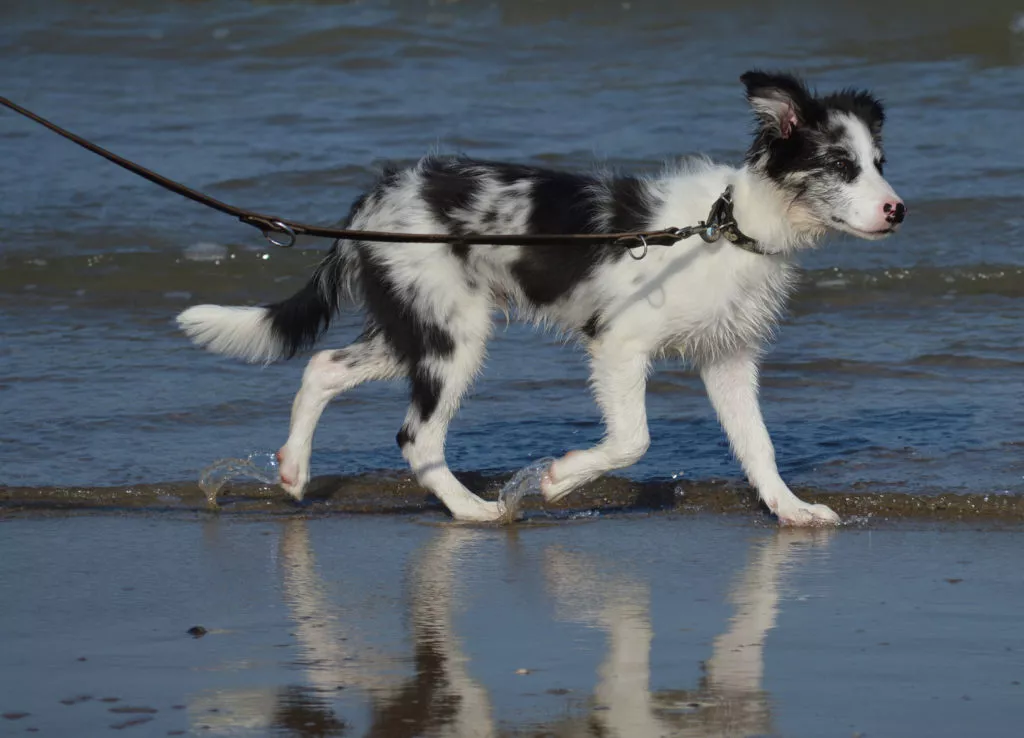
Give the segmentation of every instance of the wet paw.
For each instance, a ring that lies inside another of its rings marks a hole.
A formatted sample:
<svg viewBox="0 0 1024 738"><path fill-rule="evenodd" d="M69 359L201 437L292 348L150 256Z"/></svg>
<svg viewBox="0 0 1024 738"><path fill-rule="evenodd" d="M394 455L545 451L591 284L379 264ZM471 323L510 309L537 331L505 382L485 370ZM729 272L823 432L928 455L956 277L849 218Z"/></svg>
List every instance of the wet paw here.
<svg viewBox="0 0 1024 738"><path fill-rule="evenodd" d="M452 511L453 518L460 522L486 523L503 521L507 514L506 506L502 502L478 500L478 502Z"/></svg>
<svg viewBox="0 0 1024 738"><path fill-rule="evenodd" d="M305 463L299 461L300 456L288 451L287 447L284 447L277 452L276 456L279 466L279 482L281 487L290 495L297 500L302 501L305 489L309 481L308 459Z"/></svg>
<svg viewBox="0 0 1024 738"><path fill-rule="evenodd" d="M540 487L542 495L547 502L555 502L571 492L577 485L571 474L556 475L554 468L556 464L566 462L580 452L574 450L567 453L562 458L551 463L540 478Z"/></svg>
<svg viewBox="0 0 1024 738"><path fill-rule="evenodd" d="M840 517L827 506L819 504L798 503L800 504L778 510L777 515L780 525L798 527L832 526L840 524Z"/></svg>

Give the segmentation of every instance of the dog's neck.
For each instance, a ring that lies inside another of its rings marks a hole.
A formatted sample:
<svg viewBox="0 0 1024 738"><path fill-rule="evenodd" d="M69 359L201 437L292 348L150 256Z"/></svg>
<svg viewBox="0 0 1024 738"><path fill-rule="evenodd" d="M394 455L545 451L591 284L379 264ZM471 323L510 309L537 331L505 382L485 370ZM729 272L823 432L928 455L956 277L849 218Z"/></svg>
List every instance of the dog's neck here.
<svg viewBox="0 0 1024 738"><path fill-rule="evenodd" d="M735 219L738 227L743 233L757 241L761 249L770 254L789 254L798 250L814 246L824 230L799 205L795 205L792 194L787 193L762 173L746 165L737 171L732 181Z"/></svg>

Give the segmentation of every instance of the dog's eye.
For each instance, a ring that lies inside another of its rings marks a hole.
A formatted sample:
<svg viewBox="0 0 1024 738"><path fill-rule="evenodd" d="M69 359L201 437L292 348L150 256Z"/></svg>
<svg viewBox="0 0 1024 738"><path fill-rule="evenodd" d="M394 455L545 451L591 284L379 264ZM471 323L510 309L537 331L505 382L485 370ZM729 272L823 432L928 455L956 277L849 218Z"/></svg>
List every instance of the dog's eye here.
<svg viewBox="0 0 1024 738"><path fill-rule="evenodd" d="M833 159L829 164L830 168L844 180L850 182L857 176L858 172L856 166L850 159L844 158Z"/></svg>
<svg viewBox="0 0 1024 738"><path fill-rule="evenodd" d="M879 174L883 174L883 169L886 162L885 158L883 157L874 162L876 168Z"/></svg>

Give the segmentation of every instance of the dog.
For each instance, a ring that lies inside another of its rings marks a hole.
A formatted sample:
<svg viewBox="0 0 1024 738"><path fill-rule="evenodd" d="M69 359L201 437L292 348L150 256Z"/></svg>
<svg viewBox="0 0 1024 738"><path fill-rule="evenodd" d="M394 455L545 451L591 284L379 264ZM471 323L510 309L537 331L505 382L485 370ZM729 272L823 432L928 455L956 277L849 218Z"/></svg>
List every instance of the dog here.
<svg viewBox="0 0 1024 738"><path fill-rule="evenodd" d="M820 97L793 75L754 70L740 77L757 124L742 167L730 167L693 157L657 176L622 176L604 172L581 174L456 157L430 156L407 168L389 167L351 209L346 226L352 229L452 235L451 244L337 241L308 283L292 297L263 307L192 306L178 316L178 325L193 342L214 352L260 364L291 357L314 346L348 295L361 302L366 314L365 330L351 346L317 353L310 359L293 405L289 437L278 453L281 486L300 500L308 483L312 438L322 410L336 395L369 380L408 379L412 400L396 441L420 483L437 496L458 521L496 521L506 514L502 502L482 500L456 479L445 462L446 429L484 360L495 310L512 311L523 319L549 325L579 339L590 356L592 386L607 429L602 441L588 449L571 451L549 465L541 480L542 497L553 502L606 472L636 463L649 447L644 388L654 357L676 353L699 372L735 455L767 508L784 525L828 525L840 520L829 507L800 500L781 479L758 402L759 361L796 282L795 256L834 230L873 240L894 233L907 215L906 206L883 177L883 105L868 92L848 89ZM458 235L608 233L647 231L697 224L724 204L730 217L725 239L686 238L673 246L629 250L613 239L584 245L465 245Z"/></svg>

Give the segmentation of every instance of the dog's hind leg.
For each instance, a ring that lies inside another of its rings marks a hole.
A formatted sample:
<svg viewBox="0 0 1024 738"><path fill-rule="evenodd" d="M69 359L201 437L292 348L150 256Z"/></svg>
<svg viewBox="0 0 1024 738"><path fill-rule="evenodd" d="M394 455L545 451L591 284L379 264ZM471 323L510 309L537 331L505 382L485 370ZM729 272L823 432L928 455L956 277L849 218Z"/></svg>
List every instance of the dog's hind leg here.
<svg viewBox="0 0 1024 738"><path fill-rule="evenodd" d="M504 512L499 503L485 501L471 492L455 478L446 463L444 450L449 423L457 411L462 397L481 366L491 325L489 305L482 301L478 305L465 300L442 327L432 329L436 339L433 351L424 354L410 370L412 402L397 440L403 454L421 484L437 496L457 520L486 522L500 519Z"/></svg>
<svg viewBox="0 0 1024 738"><path fill-rule="evenodd" d="M553 463L542 479L541 490L546 500L553 501L560 499L577 487L611 470L632 465L643 456L650 444L645 405L645 394L649 362L646 353L623 353L621 344L605 341L593 348L591 384L597 401L602 410L606 426L606 435L600 443L589 449L571 451Z"/></svg>
<svg viewBox="0 0 1024 738"><path fill-rule="evenodd" d="M709 397L717 413L735 454L743 467L751 484L756 488L769 510L776 515L781 523L789 525L821 525L839 523L839 517L825 505L807 503L799 499L782 480L777 468L774 449L763 420L758 401L758 370L754 351L744 350L702 368L702 375Z"/></svg>
<svg viewBox="0 0 1024 738"><path fill-rule="evenodd" d="M296 499L302 499L309 477L309 464L315 428L326 405L339 394L367 381L391 379L402 376L405 372L380 334L366 335L346 348L319 352L311 358L304 373L301 387L293 402L289 437L278 453L280 481L283 488Z"/></svg>

